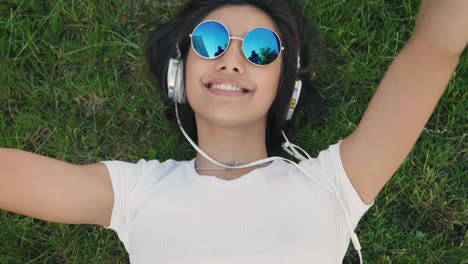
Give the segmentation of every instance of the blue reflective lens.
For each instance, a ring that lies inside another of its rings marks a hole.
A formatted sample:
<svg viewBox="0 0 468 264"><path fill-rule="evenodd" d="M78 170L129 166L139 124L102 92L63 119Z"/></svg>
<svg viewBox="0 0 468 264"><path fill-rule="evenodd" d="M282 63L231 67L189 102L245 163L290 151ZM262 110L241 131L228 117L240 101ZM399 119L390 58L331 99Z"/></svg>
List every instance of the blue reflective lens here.
<svg viewBox="0 0 468 264"><path fill-rule="evenodd" d="M192 43L195 50L200 56L207 58L215 58L223 54L227 47L230 41L228 32L226 28L221 24L217 22L213 21L208 21L199 25L195 30L192 36Z"/></svg>
<svg viewBox="0 0 468 264"><path fill-rule="evenodd" d="M243 44L244 53L249 60L255 64L260 65L266 65L271 63L276 60L279 55L281 48L280 40L276 34L272 30L265 28L256 28L248 33L244 40L244 46Z"/></svg>

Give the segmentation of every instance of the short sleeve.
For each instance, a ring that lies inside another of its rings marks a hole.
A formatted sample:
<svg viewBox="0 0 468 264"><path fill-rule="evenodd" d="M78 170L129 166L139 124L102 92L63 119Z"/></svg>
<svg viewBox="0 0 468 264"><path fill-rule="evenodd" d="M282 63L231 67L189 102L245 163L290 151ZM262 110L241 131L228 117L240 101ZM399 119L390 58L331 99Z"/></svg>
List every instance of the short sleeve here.
<svg viewBox="0 0 468 264"><path fill-rule="evenodd" d="M106 229L111 229L116 231L121 241L127 246L129 235L128 229L131 219L130 210L128 210L129 204L133 196L137 194L139 189L144 182L147 175L145 172L145 168L148 162L144 160L139 160L136 164L119 161L101 161L106 165L108 169L112 184L114 195L114 202L110 224Z"/></svg>
<svg viewBox="0 0 468 264"><path fill-rule="evenodd" d="M327 177L335 186L350 216L351 223L354 229L365 212L375 203L373 201L369 206L363 202L350 180L344 169L341 157L340 148L341 140L337 143L328 147L330 148L320 151L318 156L312 160L305 160L300 163L313 163L307 165L314 166L318 166L327 173L322 177ZM323 184L330 186L329 180L321 178L324 180Z"/></svg>

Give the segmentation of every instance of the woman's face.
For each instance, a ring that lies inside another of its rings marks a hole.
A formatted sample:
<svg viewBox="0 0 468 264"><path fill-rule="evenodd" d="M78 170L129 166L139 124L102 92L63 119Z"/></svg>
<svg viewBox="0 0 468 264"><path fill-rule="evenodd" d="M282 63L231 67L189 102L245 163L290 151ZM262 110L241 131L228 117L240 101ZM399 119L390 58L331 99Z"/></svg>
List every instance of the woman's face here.
<svg viewBox="0 0 468 264"><path fill-rule="evenodd" d="M194 50L190 48L186 65L186 85L188 101L195 113L198 126L202 121L227 127L235 127L256 124L260 122L266 126L266 119L268 111L276 95L278 87L282 65L282 55L271 64L264 66L257 66L251 63L242 53L242 40L232 39L229 47L221 57L214 59L204 59L197 55ZM251 6L225 6L210 13L204 20L217 20L226 26L232 36L244 38L245 34L255 28L264 27L272 29L278 33L270 17L261 10ZM234 85L250 92L229 92L221 89L226 89L226 85Z"/></svg>

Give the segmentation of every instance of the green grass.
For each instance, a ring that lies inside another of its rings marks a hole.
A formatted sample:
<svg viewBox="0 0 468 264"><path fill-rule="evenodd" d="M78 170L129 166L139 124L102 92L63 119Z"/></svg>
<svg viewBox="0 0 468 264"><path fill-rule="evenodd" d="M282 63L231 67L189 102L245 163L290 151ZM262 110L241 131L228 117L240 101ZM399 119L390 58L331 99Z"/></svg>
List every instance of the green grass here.
<svg viewBox="0 0 468 264"><path fill-rule="evenodd" d="M25 150L78 164L84 164L113 159L132 161L140 159L191 159L195 154L173 123L164 116L163 94L159 93L147 72L142 53L147 31L154 23L164 21L174 15L181 1L151 1L150 5L137 0L75 1L54 0L50 1L4 0L0 5L0 146ZM467 244L467 153L466 149L467 113L468 61L466 51L447 89L412 152L376 200L375 204L364 217L357 228L366 263L464 263L468 261ZM327 45L327 53L314 78L315 85L321 87L329 108L329 115L319 123L300 128L295 142L313 154L345 137L355 129L388 66L399 52L411 34L419 1L366 1L302 0L304 9L317 23ZM49 263L128 263L128 256L114 232L97 226L54 224L0 210L0 264ZM344 263L357 263L357 255L351 246Z"/></svg>

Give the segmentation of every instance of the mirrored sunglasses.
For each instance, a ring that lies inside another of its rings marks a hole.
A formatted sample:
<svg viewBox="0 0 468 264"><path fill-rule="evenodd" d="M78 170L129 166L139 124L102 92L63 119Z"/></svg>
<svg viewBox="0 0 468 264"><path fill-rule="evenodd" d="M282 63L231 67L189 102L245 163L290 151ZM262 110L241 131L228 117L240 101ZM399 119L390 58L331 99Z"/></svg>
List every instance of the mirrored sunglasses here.
<svg viewBox="0 0 468 264"><path fill-rule="evenodd" d="M259 66L264 66L273 63L280 55L284 47L281 46L281 42L279 37L273 30L266 28L256 28L250 31L242 38L230 36L228 29L221 22L211 20L200 23L189 36L191 39L191 43L194 50L198 55L206 59L214 59L223 55L229 47L232 39L242 40L243 42L242 48L244 56L252 63Z"/></svg>

